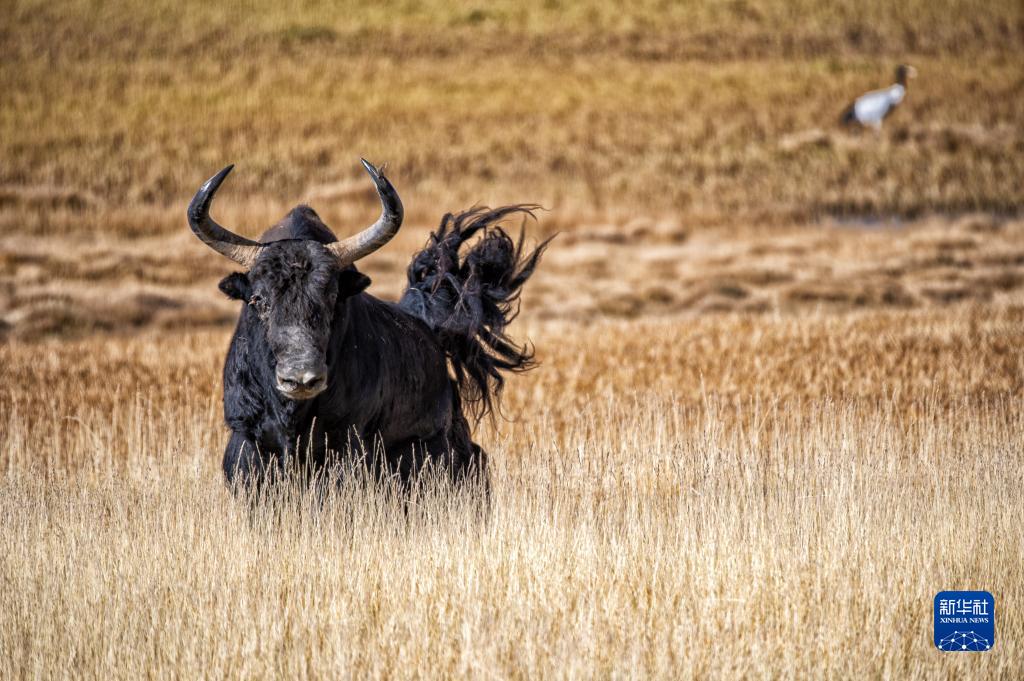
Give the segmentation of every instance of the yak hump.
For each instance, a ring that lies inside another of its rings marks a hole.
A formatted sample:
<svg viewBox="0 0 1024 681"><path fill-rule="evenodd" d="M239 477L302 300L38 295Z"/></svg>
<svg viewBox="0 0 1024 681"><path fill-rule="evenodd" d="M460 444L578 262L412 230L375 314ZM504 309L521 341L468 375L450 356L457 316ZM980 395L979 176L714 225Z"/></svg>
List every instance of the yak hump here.
<svg viewBox="0 0 1024 681"><path fill-rule="evenodd" d="M293 209L279 222L264 233L259 239L260 243L269 243L279 241L296 239L316 241L323 244L337 242L337 237L322 221L317 213L310 207L306 205L300 205Z"/></svg>

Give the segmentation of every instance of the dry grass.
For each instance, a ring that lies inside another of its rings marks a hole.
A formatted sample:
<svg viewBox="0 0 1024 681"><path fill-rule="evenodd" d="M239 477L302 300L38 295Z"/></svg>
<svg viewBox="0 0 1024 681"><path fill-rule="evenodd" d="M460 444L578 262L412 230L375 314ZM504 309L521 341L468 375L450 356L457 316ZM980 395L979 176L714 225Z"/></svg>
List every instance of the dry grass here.
<svg viewBox="0 0 1024 681"><path fill-rule="evenodd" d="M365 186L357 157L388 162L413 216L423 222L478 201L493 204L532 201L551 207L558 225L609 219L670 217L691 224L730 224L739 216L775 223L854 214L914 216L971 211L1016 214L1022 201L1024 84L1017 58L1024 43L1024 15L1018 2L870 2L851 7L814 2L639 3L628 13L610 1L489 4L473 9L451 2L393 3L384 8L312 3L275 3L261 11L204 3L20 3L1 19L4 105L0 111L0 228L31 233L111 233L140 235L181 230L181 208L201 181L230 161L240 165L230 184L236 206L221 213L249 233L257 233L302 197L333 195L343 205L347 186ZM837 116L854 95L890 82L895 63L912 60L922 73L882 139L837 130ZM358 222L351 206L334 207L323 197L320 206L337 212L342 230Z"/></svg>
<svg viewBox="0 0 1024 681"><path fill-rule="evenodd" d="M477 516L472 496L427 484L406 510L383 490L351 482L322 506L293 493L250 512L222 488L216 461L224 436L218 413L217 374L226 336L223 332L9 345L0 350L8 379L0 506L6 529L0 535L0 677L121 677L576 677L580 676L737 677L1016 677L1021 669L1024 620L1013 604L1023 598L1022 415L1021 308L960 309L765 318L725 315L691 321L597 321L586 330L556 321L530 325L545 366L511 384L505 410L521 418L480 433L494 458L494 502L488 519ZM929 643L931 597L942 588L985 588L995 593L999 615L996 647L982 656L942 655Z"/></svg>
<svg viewBox="0 0 1024 681"><path fill-rule="evenodd" d="M443 1L372 7L291 3L247 11L242 6L174 3L18 3L0 18L0 90L6 94L0 113L0 336L24 338L140 328L227 325L233 309L209 294L222 266L185 231L183 208L200 182L230 160L240 164L215 208L218 217L244 234L256 235L300 200L309 200L342 235L370 222L377 208L372 188L355 161L360 154L389 163L410 215L402 239L368 265L384 296L394 296L409 254L444 212L482 203L540 202L549 208L540 230L565 233L534 304L550 316L575 318L819 307L924 306L995 298L1020 286L1019 228L1024 153L1024 82L1015 58L1024 42L1024 15L1016 2L860 3L855 9L812 2L638 3L627 13L616 4L597 0L587 3L491 3L478 9ZM914 61L922 75L882 137L845 133L832 124L852 95L887 82L898 61ZM836 220L889 220L900 215L936 234L954 232L952 246L927 246L918 258L913 239L866 238L804 237L801 227ZM785 233L806 256L770 243Z"/></svg>

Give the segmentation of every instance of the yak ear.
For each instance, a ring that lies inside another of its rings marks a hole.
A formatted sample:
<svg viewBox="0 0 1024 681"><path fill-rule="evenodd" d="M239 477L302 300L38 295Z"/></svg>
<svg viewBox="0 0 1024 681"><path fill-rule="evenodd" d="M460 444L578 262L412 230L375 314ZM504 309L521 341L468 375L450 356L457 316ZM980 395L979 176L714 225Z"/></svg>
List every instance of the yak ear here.
<svg viewBox="0 0 1024 681"><path fill-rule="evenodd" d="M247 301L251 298L251 286L247 276L243 273L236 272L230 274L220 281L218 286L221 291L231 299Z"/></svg>
<svg viewBox="0 0 1024 681"><path fill-rule="evenodd" d="M365 290L371 283L371 279L353 268L348 268L340 272L338 285L339 295L343 297L350 297L358 294Z"/></svg>

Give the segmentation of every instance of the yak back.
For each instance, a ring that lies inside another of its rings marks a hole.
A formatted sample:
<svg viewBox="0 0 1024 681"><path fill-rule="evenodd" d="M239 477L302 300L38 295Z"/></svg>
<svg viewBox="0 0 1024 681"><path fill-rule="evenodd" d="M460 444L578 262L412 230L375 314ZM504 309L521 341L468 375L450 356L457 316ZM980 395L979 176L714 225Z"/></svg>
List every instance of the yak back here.
<svg viewBox="0 0 1024 681"><path fill-rule="evenodd" d="M358 423L364 431L381 434L387 443L412 437L426 437L451 420L451 386L444 349L434 332L422 321L391 302L381 300L367 293L361 293L345 301L345 326L332 336L329 352L332 357L334 382L321 401L321 406L333 414L346 413L349 422Z"/></svg>

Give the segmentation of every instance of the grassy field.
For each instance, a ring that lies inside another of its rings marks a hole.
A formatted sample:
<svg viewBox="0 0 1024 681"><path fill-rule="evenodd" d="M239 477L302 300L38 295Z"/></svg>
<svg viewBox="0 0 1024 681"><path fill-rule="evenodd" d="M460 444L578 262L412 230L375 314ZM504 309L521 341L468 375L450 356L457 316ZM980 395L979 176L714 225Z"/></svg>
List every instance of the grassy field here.
<svg viewBox="0 0 1024 681"><path fill-rule="evenodd" d="M178 3L13 2L0 13L0 585L0 678L1020 678L1024 673L1024 416L1024 68L1024 6L1006 0L836 4L774 0L592 2ZM501 418L475 433L494 463L490 512L481 516L478 493L424 480L409 504L355 477L325 501L286 487L252 510L225 490L218 465L227 436L220 413L221 367L237 305L217 293L216 282L233 269L189 233L183 211L196 188L223 164L239 164L213 209L218 220L253 237L305 199L342 235L369 224L379 207L357 158L386 162L409 215L396 240L361 264L381 298L399 295L409 257L446 210L535 200L549 209L525 226L532 240L559 232L526 294L512 334L535 343L541 367L509 381ZM987 589L996 596L996 647L984 654L941 654L931 643L932 597L942 589ZM918 67L907 100L879 135L838 129L838 115L855 94L887 84L901 61Z"/></svg>
<svg viewBox="0 0 1024 681"><path fill-rule="evenodd" d="M3 21L0 127L0 201L11 208L0 227L27 233L169 233L181 230L181 208L200 183L230 161L240 164L230 188L237 200L222 213L251 234L270 224L301 197L317 197L336 221L351 219L353 187L365 187L357 158L387 162L415 220L435 221L440 213L472 204L534 201L550 207L557 225L671 216L693 224L797 222L839 215L918 216L969 211L1016 214L1024 197L1024 78L1017 58L1024 47L1024 11L1017 1L871 2L832 7L816 1L673 3L645 1L624 13L616 2L497 3L399 2L363 7L353 3L268 3L261 13L246 4L19 2ZM912 61L921 73L883 138L845 133L836 126L839 114L856 94L891 83L895 65Z"/></svg>

